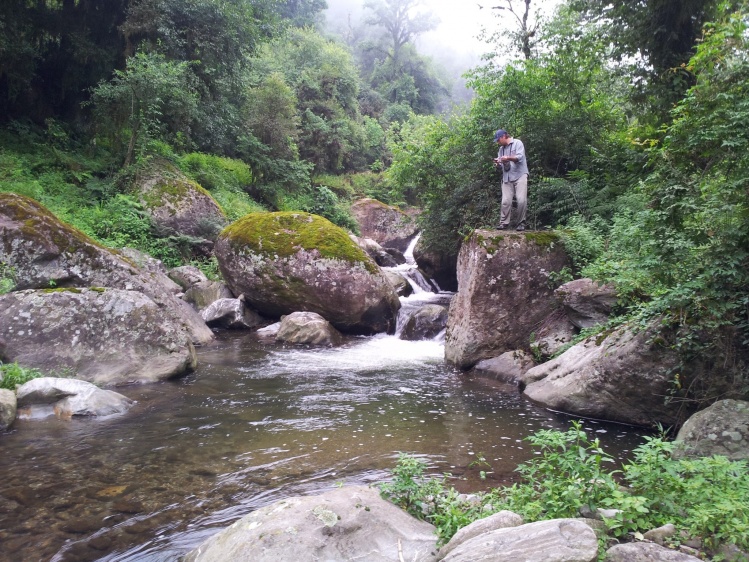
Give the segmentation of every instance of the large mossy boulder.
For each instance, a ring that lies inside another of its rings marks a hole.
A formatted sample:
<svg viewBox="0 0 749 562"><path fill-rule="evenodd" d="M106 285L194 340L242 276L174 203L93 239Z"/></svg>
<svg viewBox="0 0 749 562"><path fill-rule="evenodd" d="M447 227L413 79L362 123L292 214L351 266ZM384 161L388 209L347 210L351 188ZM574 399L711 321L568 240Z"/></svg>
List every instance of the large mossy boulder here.
<svg viewBox="0 0 749 562"><path fill-rule="evenodd" d="M115 289L89 289L64 288L56 289L17 291L0 296L0 360L14 362L47 372L69 370L79 379L103 385L117 385L165 380L192 371L196 365L196 353L182 325L162 313L163 309L142 293Z"/></svg>
<svg viewBox="0 0 749 562"><path fill-rule="evenodd" d="M227 222L224 212L208 191L195 182L191 180L170 164L162 163L145 175L144 179L136 184L135 193L158 229L166 233L177 233L213 241Z"/></svg>
<svg viewBox="0 0 749 562"><path fill-rule="evenodd" d="M678 358L660 332L660 322L654 322L643 330L628 324L614 330L592 336L572 347L558 357L528 370L521 378L520 385L526 397L548 408L576 415L642 426L653 427L659 425L672 426L680 422L683 405L679 400L667 400L674 388L673 370L678 364Z"/></svg>
<svg viewBox="0 0 749 562"><path fill-rule="evenodd" d="M458 291L450 305L446 336L445 355L447 360L463 369L468 369L481 360L498 356L505 352L519 349L528 350L531 338L539 326L557 307L549 277L551 273L560 270L570 262L556 234L549 232L503 233L499 231L476 230L462 245L458 259Z"/></svg>
<svg viewBox="0 0 749 562"><path fill-rule="evenodd" d="M234 294L244 294L247 302L265 317L275 318L298 311L316 312L344 333L369 334L394 331L400 303L393 287L371 258L348 237L347 233L320 216L297 212L248 214L225 229L216 242L215 251L223 277Z"/></svg>
<svg viewBox="0 0 749 562"><path fill-rule="evenodd" d="M171 322L180 324L195 344L208 343L213 337L212 332L189 304L176 297L168 287L173 286L172 282L157 270L141 269L126 257L100 245L80 231L62 222L39 203L29 198L11 193L0 193L0 261L13 269L15 284L13 290L30 289L104 287L141 292L155 302L162 310L162 315L169 318Z"/></svg>
<svg viewBox="0 0 749 562"><path fill-rule="evenodd" d="M406 250L410 241L418 231L417 223L413 218L396 207L391 206L371 198L366 198L354 202L351 207L351 211L359 226L362 237L371 239L384 247L396 248L402 252Z"/></svg>

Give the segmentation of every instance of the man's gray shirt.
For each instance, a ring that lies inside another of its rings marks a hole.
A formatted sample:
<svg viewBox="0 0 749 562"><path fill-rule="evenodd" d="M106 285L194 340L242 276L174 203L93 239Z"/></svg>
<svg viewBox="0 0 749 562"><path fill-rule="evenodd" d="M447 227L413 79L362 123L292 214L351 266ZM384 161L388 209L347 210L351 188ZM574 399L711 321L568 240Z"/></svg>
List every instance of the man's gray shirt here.
<svg viewBox="0 0 749 562"><path fill-rule="evenodd" d="M516 181L525 175L529 174L527 163L525 156L525 150L522 141L513 138L511 142L506 146L500 146L498 154L498 157L507 156L517 156L518 162L510 161L510 167L509 171L503 171L503 182L512 182Z"/></svg>

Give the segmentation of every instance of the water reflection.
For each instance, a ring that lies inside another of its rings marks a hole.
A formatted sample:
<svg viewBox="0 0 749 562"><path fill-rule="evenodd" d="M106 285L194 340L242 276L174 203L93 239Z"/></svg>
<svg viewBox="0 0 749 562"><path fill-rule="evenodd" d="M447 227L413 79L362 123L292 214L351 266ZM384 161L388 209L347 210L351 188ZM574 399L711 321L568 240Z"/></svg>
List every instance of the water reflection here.
<svg viewBox="0 0 749 562"><path fill-rule="evenodd" d="M138 404L126 415L106 420L19 420L13 432L2 436L0 495L0 557L4 560L173 560L247 512L286 496L328 489L340 483L370 483L385 478L400 450L424 456L436 472L452 471L457 485L466 491L487 485L469 465L481 453L491 465L489 484L508 480L517 464L533 454L521 439L539 428L567 428L567 419L525 403L514 389L483 380L471 380L443 364L443 347L437 342L405 342L389 336L351 339L344 348L308 350L261 343L251 334L223 333L216 343L200 351L201 366L195 374L176 382L121 389ZM625 452L640 442L639 434L625 427L587 423L611 452Z"/></svg>

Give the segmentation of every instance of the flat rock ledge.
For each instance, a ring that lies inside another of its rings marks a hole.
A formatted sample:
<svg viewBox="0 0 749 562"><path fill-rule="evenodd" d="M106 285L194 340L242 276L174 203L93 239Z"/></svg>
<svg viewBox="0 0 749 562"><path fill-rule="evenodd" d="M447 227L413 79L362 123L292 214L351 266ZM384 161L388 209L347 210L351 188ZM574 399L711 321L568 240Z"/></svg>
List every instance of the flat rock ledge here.
<svg viewBox="0 0 749 562"><path fill-rule="evenodd" d="M281 500L251 513L209 539L185 557L183 562L268 562L322 560L352 560L374 562L403 560L425 562L434 562L436 552L436 536L432 525L415 519L394 505L382 499L377 490L359 486L340 488L318 496L294 497Z"/></svg>

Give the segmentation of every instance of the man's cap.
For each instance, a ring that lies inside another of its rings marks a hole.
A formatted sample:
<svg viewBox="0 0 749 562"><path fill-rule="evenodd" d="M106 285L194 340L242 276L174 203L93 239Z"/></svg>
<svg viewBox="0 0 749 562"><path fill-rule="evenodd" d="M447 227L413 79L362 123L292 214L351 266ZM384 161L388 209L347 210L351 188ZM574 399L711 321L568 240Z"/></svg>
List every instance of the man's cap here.
<svg viewBox="0 0 749 562"><path fill-rule="evenodd" d="M502 129L500 129L495 132L494 137L494 142L497 142L499 139L508 134L506 130Z"/></svg>

